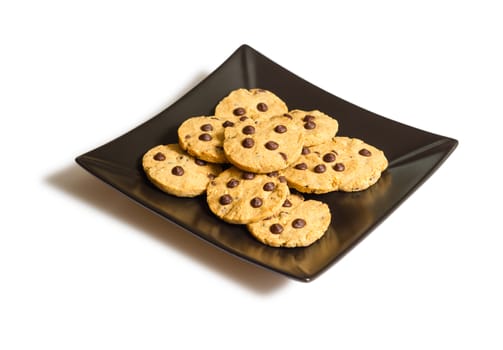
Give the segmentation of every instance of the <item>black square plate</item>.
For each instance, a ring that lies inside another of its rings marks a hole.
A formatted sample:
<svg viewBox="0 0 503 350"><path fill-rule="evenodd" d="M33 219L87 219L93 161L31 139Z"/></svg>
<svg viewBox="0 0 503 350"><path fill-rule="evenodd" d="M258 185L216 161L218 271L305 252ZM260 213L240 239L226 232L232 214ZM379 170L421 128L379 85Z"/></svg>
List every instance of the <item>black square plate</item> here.
<svg viewBox="0 0 503 350"><path fill-rule="evenodd" d="M283 68L247 45L242 45L217 69L189 92L161 113L127 133L108 143L76 158L77 163L94 175L142 205L197 236L238 257L301 281L311 281L335 262L359 242L390 214L436 170L457 146L456 140L417 129L374 114L320 89ZM318 109L338 119L340 126L339 135L360 138L384 151L390 163L389 167L377 184L365 191L353 193L333 193L308 196L325 202L330 206L333 218L328 231L323 238L307 248L270 248L256 241L247 232L244 226L227 224L212 215L207 206L204 195L194 199L179 198L162 193L150 184L144 175L141 166L141 158L148 149L158 144L177 143L177 127L188 117L213 114L216 104L232 90L242 88L263 88L274 92L286 102L290 109Z"/></svg>

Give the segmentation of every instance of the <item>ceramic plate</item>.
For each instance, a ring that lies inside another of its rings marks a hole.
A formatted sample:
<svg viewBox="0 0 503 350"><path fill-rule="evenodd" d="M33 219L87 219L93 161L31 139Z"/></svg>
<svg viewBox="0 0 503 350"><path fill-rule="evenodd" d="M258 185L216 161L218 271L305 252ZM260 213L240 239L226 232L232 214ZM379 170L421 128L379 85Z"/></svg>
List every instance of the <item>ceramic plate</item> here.
<svg viewBox="0 0 503 350"><path fill-rule="evenodd" d="M247 45L242 45L223 64L183 97L158 115L118 138L76 158L77 163L94 175L140 204L197 236L233 255L298 280L308 282L318 276L358 243L389 215L437 169L457 146L457 140L414 128L375 114L331 94L302 79L274 62ZM332 193L321 195L306 195L325 202L331 207L332 220L327 233L317 242L307 248L270 248L254 240L244 226L228 224L218 219L209 211L204 196L190 199L171 196L160 191L149 183L141 169L141 158L148 149L158 144L177 143L177 127L188 117L200 115L211 115L217 103L232 90L243 87L248 88L258 87L272 91L286 102L290 109L318 109L336 118L340 126L338 135L360 138L384 151L389 161L389 167L378 182L368 190L354 193Z"/></svg>

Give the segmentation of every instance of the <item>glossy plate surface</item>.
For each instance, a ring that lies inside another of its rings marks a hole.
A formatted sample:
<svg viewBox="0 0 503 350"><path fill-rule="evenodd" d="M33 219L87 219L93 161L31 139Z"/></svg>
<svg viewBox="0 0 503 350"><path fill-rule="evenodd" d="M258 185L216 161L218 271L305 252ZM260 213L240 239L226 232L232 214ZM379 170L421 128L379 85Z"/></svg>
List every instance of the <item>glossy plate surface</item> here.
<svg viewBox="0 0 503 350"><path fill-rule="evenodd" d="M183 97L158 115L127 133L110 142L76 158L77 163L94 175L145 207L184 228L191 233L238 257L298 280L307 282L312 280L334 263L368 234L393 211L436 170L457 146L457 140L417 129L380 116L347 102L320 89L283 68L247 45L243 45L228 58L223 64ZM243 226L227 224L217 218L208 210L204 195L194 199L179 198L162 193L148 182L141 168L141 158L146 151L155 145L177 142L177 128L188 117L199 115L211 115L217 103L232 90L243 87L248 88L258 87L272 91L285 101L290 109L318 109L336 118L340 127L338 135L360 138L384 151L391 165L376 184L365 191L353 193L332 193L321 195L306 195L307 198L315 198L328 203L332 212L332 221L328 231L321 240L306 248L272 248L255 241Z"/></svg>

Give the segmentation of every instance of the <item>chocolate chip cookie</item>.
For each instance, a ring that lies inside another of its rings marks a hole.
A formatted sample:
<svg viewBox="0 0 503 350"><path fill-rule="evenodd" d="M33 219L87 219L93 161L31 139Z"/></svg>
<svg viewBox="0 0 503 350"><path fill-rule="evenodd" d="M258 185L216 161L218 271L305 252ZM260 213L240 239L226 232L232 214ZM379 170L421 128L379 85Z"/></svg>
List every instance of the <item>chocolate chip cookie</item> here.
<svg viewBox="0 0 503 350"><path fill-rule="evenodd" d="M300 156L303 143L303 134L300 126L290 118L285 116L278 116L267 119L263 119L257 120L249 118L243 121L236 122L234 127L225 129L224 136L224 152L228 161L237 167L244 170L259 173L266 173L283 169L287 167L295 161Z"/></svg>
<svg viewBox="0 0 503 350"><path fill-rule="evenodd" d="M182 123L178 129L178 138L180 147L188 153L197 158L214 163L227 163L223 148L224 128L234 126L234 122L213 116L198 116L189 118Z"/></svg>
<svg viewBox="0 0 503 350"><path fill-rule="evenodd" d="M282 115L288 111L287 104L272 92L262 89L238 89L233 91L219 102L215 110L215 115L219 117L240 119L249 118L258 119L267 118L278 115Z"/></svg>
<svg viewBox="0 0 503 350"><path fill-rule="evenodd" d="M181 197L193 197L204 193L209 182L221 172L221 167L215 164L211 164L199 159L193 157L184 152L177 144L170 144L166 145L159 145L152 148L145 153L142 159L142 166L149 180L157 187L163 191L170 194Z"/></svg>
<svg viewBox="0 0 503 350"><path fill-rule="evenodd" d="M209 183L207 190L207 200L210 210L217 216L227 222L237 224L245 224L258 221L277 212L283 204L289 193L289 189L284 178L279 176L275 173L269 174L258 174L242 171L234 167L231 167L221 173Z"/></svg>
<svg viewBox="0 0 503 350"><path fill-rule="evenodd" d="M289 112L288 114L292 116L294 120L302 124L304 135L304 146L310 146L317 145L331 140L336 134L338 130L338 121L330 116L318 110L306 111L297 109Z"/></svg>
<svg viewBox="0 0 503 350"><path fill-rule="evenodd" d="M265 244L274 247L302 247L309 246L323 236L327 230L331 220L331 214L328 205L316 200L309 200L305 201L300 195L292 194L286 199L278 213L255 223L248 224L247 227L249 231L256 239Z"/></svg>
<svg viewBox="0 0 503 350"><path fill-rule="evenodd" d="M283 171L284 175L287 179L289 186L305 193L325 193L333 191L341 191L350 192L363 190L374 184L380 177L382 172L387 168L388 163L383 151L356 138L342 137L334 137L331 141L315 146L303 148L301 157L291 166Z"/></svg>

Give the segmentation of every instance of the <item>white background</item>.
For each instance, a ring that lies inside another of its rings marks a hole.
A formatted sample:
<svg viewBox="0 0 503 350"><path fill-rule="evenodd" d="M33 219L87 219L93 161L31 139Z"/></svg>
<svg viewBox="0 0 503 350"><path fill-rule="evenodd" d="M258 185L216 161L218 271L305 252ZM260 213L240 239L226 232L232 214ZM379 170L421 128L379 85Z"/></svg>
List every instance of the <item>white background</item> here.
<svg viewBox="0 0 503 350"><path fill-rule="evenodd" d="M493 1L419 2L415 5L379 1L341 6L328 1L255 1L250 2L88 1L0 1L0 153L1 157L0 290L0 349L265 349L377 349L503 349L503 317L501 197L503 61L501 12ZM436 173L390 217L348 255L312 283L300 283L237 260L165 222L92 177L73 162L75 157L120 135L157 114L197 84L244 42L321 88L372 111L404 123L460 140L460 146Z"/></svg>

